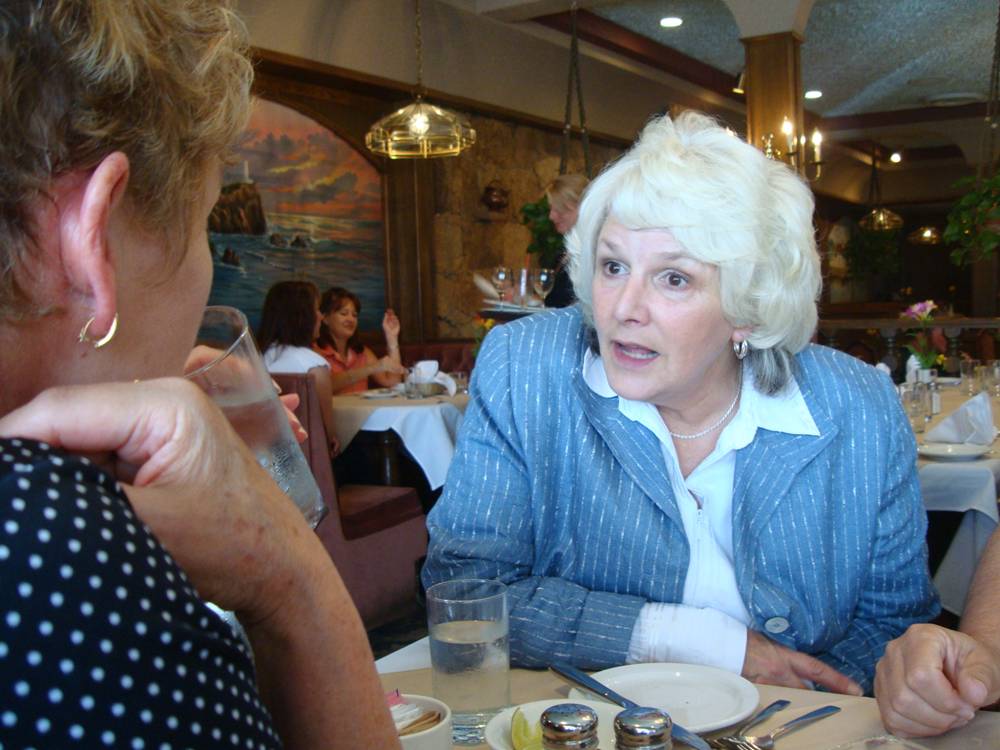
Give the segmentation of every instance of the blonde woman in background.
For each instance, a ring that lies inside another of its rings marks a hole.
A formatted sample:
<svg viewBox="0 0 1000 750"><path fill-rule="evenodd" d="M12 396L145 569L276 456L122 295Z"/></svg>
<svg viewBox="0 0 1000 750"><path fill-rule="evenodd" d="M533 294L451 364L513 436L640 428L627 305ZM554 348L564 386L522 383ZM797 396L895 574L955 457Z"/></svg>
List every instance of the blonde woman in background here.
<svg viewBox="0 0 1000 750"><path fill-rule="evenodd" d="M561 175L550 182L545 191L550 207L549 217L558 232L562 235L567 235L576 223L580 203L589 180L583 175L575 173ZM565 249L559 255L556 265L556 276L552 291L546 297L546 307L566 307L575 301L572 283L566 269L566 257Z"/></svg>

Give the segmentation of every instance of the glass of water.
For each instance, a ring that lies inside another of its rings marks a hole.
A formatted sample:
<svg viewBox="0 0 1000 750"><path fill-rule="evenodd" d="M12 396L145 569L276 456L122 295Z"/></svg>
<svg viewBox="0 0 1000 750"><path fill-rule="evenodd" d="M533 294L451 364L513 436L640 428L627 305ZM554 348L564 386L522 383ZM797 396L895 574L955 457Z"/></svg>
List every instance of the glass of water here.
<svg viewBox="0 0 1000 750"><path fill-rule="evenodd" d="M325 512L325 505L308 463L292 432L289 420L251 334L246 317L238 309L222 306L208 306L205 311L197 339L198 345L189 360L186 377L198 385L222 410L235 430L254 454L260 464L271 476L282 491L292 499L310 524L315 528Z"/></svg>
<svg viewBox="0 0 1000 750"><path fill-rule="evenodd" d="M509 672L509 627L506 586L498 581L479 579L460 579L438 583L427 589L426 596L432 667L433 695L452 709L453 743L473 746L484 742L484 730L488 721L510 703Z"/></svg>
<svg viewBox="0 0 1000 750"><path fill-rule="evenodd" d="M555 272L553 269L541 268L535 270L532 275L532 283L534 291L543 301L552 290L555 280Z"/></svg>
<svg viewBox="0 0 1000 750"><path fill-rule="evenodd" d="M915 383L905 383L900 386L900 396L904 410L916 435L925 432L926 424L932 417L931 391L927 383L917 382Z"/></svg>

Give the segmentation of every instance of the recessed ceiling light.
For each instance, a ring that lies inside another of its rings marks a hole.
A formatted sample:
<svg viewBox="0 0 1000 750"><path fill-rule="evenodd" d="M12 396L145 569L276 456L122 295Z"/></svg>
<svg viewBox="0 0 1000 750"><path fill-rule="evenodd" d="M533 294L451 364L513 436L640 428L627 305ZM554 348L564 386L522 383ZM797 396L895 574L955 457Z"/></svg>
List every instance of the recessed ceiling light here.
<svg viewBox="0 0 1000 750"><path fill-rule="evenodd" d="M817 99L822 97L823 93L819 90L809 90L804 93L804 97L807 99Z"/></svg>
<svg viewBox="0 0 1000 750"><path fill-rule="evenodd" d="M889 157L890 162L895 163L900 163L902 159L901 153L895 150Z"/></svg>
<svg viewBox="0 0 1000 750"><path fill-rule="evenodd" d="M660 23L661 27L666 28L674 28L678 27L682 25L683 21L680 17L664 17L660 19Z"/></svg>

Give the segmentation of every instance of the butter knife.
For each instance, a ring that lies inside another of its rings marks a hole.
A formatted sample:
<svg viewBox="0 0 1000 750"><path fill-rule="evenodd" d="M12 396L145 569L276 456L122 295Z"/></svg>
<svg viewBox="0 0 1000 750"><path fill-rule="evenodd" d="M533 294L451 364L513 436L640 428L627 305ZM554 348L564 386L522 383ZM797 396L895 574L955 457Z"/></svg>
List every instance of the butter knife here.
<svg viewBox="0 0 1000 750"><path fill-rule="evenodd" d="M555 663L548 666L550 670L565 680L599 696L607 699L625 708L638 707L636 703L626 698L579 669L564 663ZM708 743L697 735L674 723L672 737L697 750L710 750Z"/></svg>

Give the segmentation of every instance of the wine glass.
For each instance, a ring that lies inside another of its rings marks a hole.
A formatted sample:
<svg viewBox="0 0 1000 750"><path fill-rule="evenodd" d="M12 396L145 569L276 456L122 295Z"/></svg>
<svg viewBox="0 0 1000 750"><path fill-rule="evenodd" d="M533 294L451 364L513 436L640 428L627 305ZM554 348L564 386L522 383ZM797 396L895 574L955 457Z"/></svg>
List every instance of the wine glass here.
<svg viewBox="0 0 1000 750"><path fill-rule="evenodd" d="M505 299L509 296L507 293L511 288L513 284L513 275L510 267L498 266L494 268L492 276L492 282L501 300Z"/></svg>
<svg viewBox="0 0 1000 750"><path fill-rule="evenodd" d="M555 272L553 269L541 268L534 271L532 275L532 285L535 292L543 301L551 291L555 281Z"/></svg>

